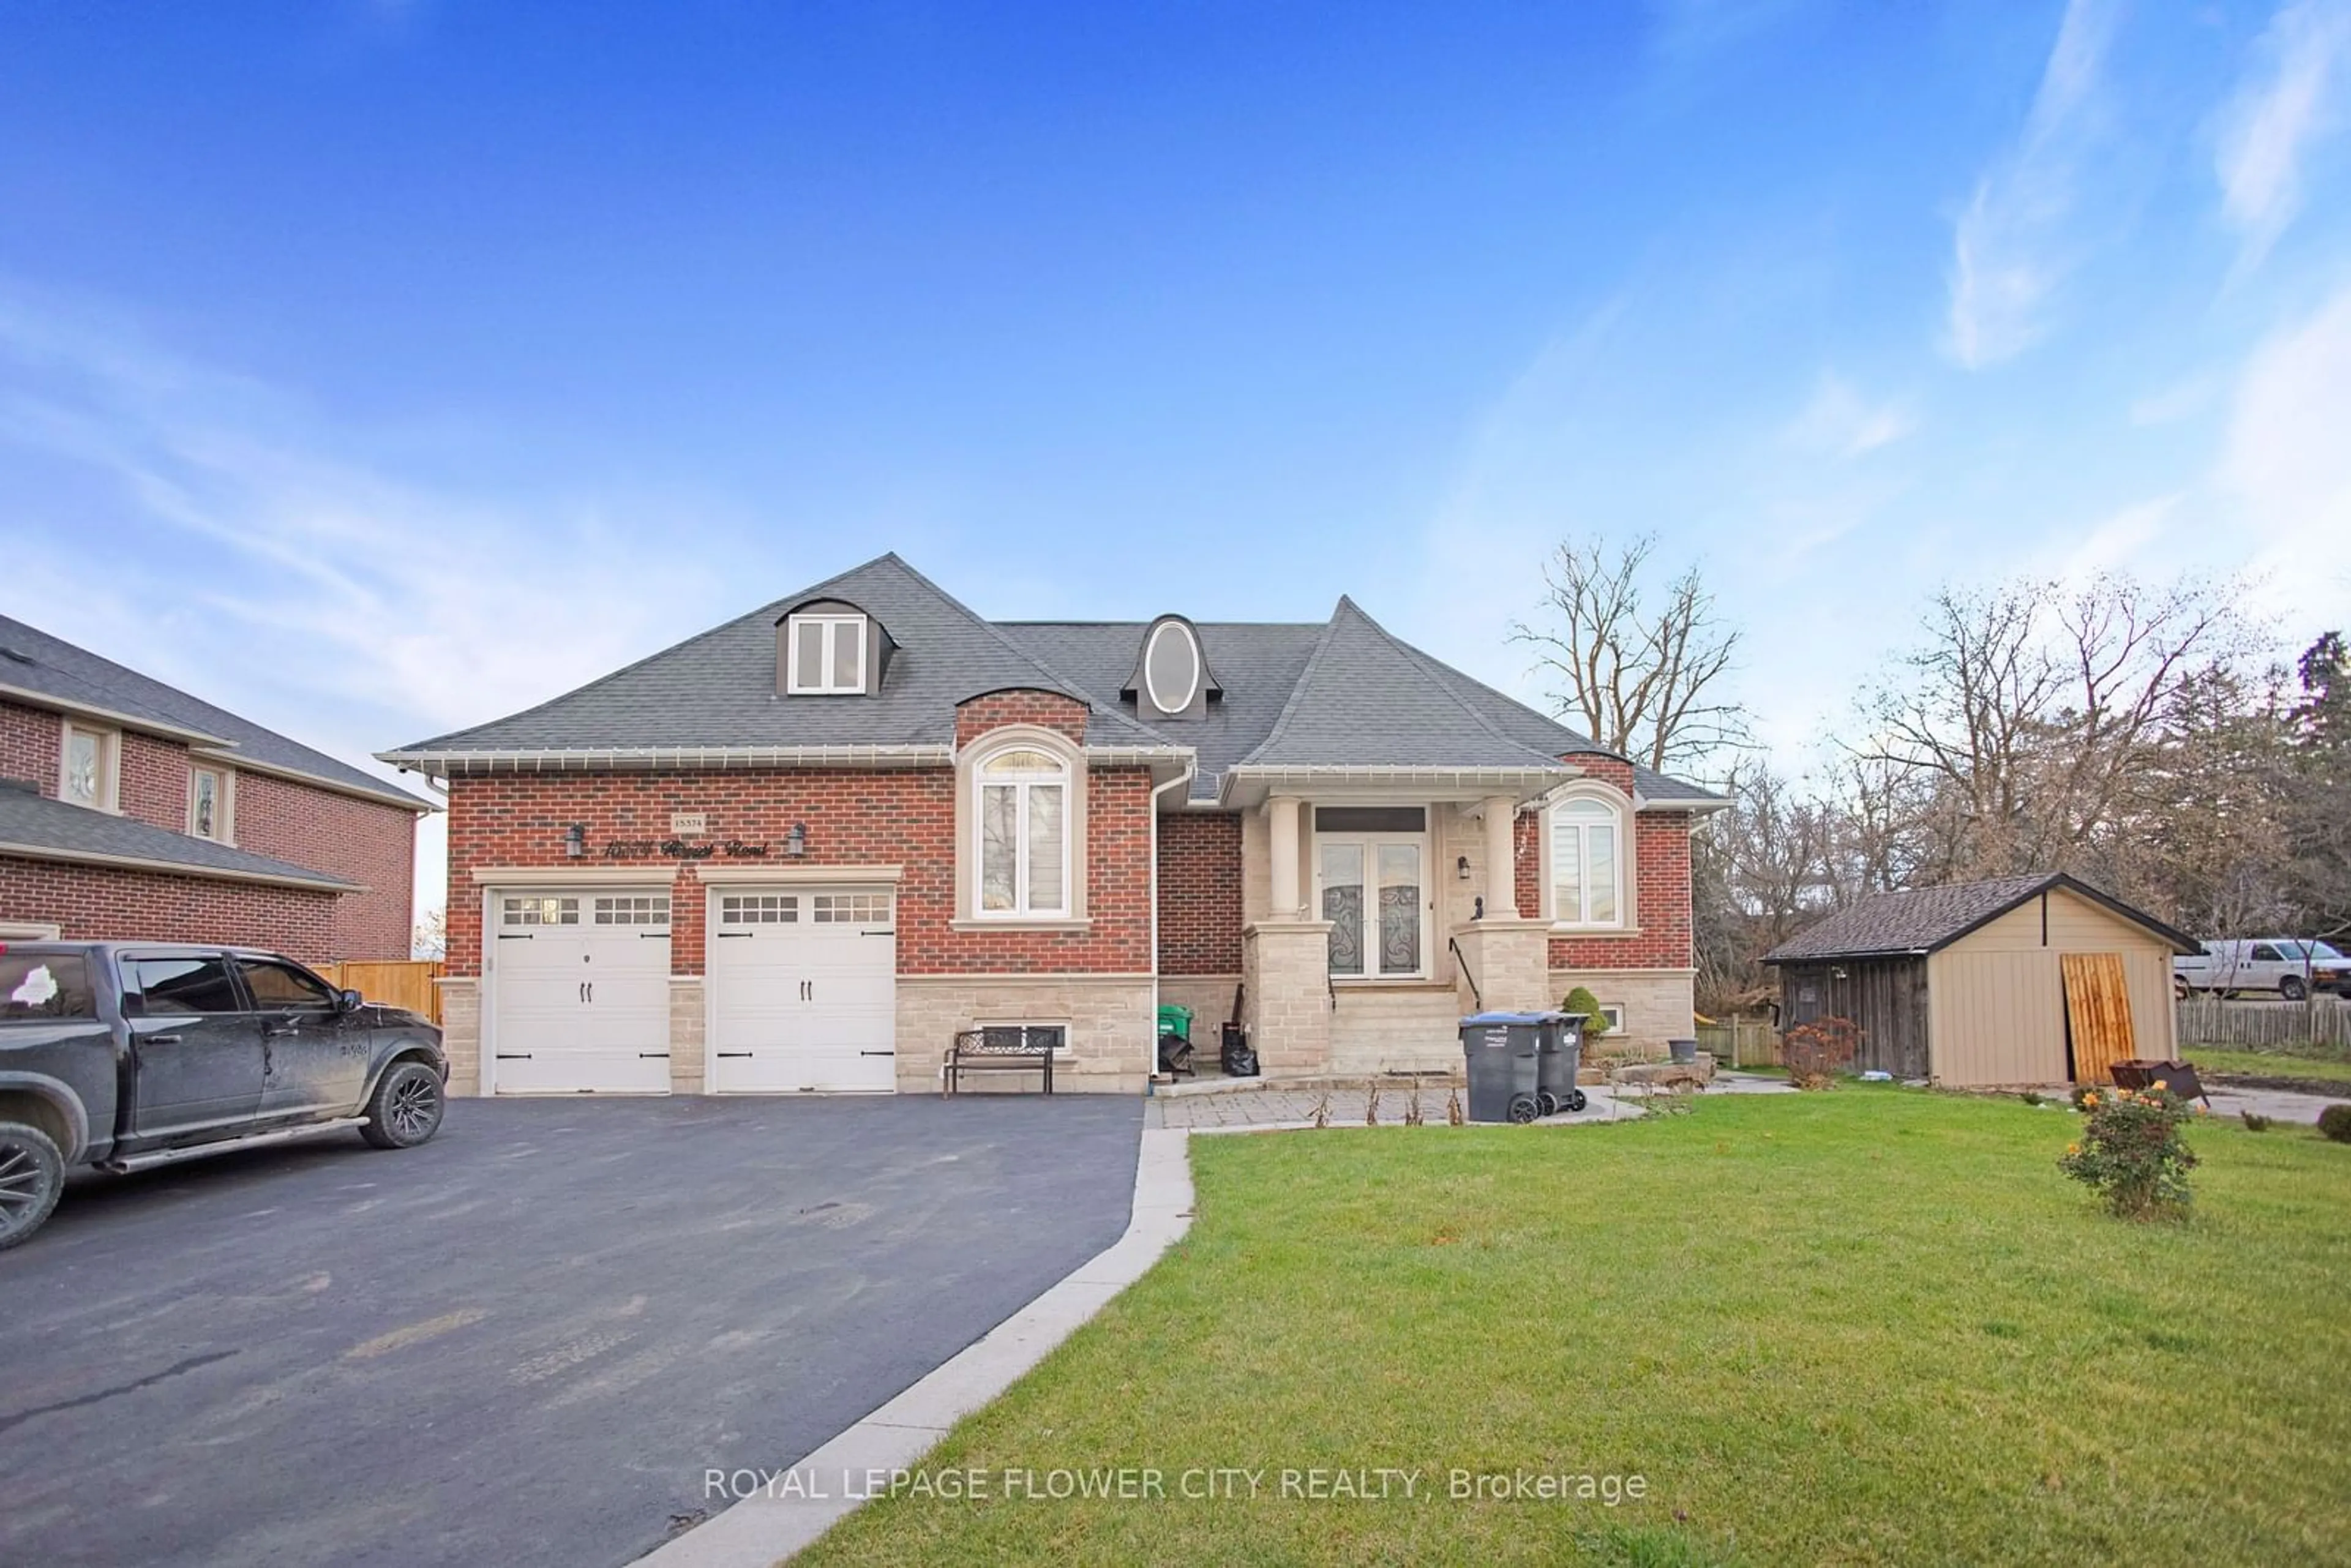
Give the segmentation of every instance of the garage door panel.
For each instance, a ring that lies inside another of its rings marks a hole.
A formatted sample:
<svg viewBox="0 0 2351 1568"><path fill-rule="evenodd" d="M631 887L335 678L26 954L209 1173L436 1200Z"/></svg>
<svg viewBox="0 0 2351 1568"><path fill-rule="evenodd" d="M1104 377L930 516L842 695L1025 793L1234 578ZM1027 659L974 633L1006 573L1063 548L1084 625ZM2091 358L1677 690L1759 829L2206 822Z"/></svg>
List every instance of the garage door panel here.
<svg viewBox="0 0 2351 1568"><path fill-rule="evenodd" d="M589 892L500 894L492 902L501 940L493 946L492 1089L500 1093L666 1092L669 1087L669 903L666 889L652 888Z"/></svg>
<svg viewBox="0 0 2351 1568"><path fill-rule="evenodd" d="M894 936L890 921L893 898L885 889L733 890L715 900L715 932L709 953L713 1088L721 1092L887 1092L894 1090Z"/></svg>

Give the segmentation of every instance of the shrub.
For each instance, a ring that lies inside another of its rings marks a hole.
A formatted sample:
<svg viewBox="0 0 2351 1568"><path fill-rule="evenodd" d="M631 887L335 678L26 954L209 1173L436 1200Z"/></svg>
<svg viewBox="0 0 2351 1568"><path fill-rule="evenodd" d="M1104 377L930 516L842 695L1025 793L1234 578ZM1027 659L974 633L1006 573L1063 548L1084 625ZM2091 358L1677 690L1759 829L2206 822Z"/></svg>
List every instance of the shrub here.
<svg viewBox="0 0 2351 1568"><path fill-rule="evenodd" d="M2080 1098L2088 1123L2058 1162L2060 1170L2101 1194L2111 1215L2131 1219L2184 1217L2191 1200L2187 1173L2199 1163L2181 1134L2190 1116L2188 1103L2158 1083L2147 1092L2091 1087Z"/></svg>
<svg viewBox="0 0 2351 1568"><path fill-rule="evenodd" d="M1596 1040L1607 1032L1608 1025L1596 998L1587 988L1578 986L1572 990L1563 1000L1560 1010L1567 1014L1583 1017L1585 1020L1583 1037L1586 1041Z"/></svg>
<svg viewBox="0 0 2351 1568"><path fill-rule="evenodd" d="M1826 1089L1832 1085L1835 1074L1852 1064L1862 1039L1862 1031L1850 1019L1831 1016L1792 1028L1783 1036L1782 1053L1792 1083L1802 1090Z"/></svg>
<svg viewBox="0 0 2351 1568"><path fill-rule="evenodd" d="M2317 1124L2320 1133L2327 1139L2340 1143L2351 1143L2351 1104L2335 1103L2325 1107L2320 1113Z"/></svg>

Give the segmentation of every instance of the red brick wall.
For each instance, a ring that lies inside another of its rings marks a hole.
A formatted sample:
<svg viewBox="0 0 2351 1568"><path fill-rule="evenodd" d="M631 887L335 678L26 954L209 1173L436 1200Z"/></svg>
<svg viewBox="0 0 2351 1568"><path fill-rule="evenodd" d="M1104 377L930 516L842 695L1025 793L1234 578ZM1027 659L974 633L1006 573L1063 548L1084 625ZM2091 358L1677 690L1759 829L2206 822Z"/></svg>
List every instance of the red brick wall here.
<svg viewBox="0 0 2351 1568"><path fill-rule="evenodd" d="M0 857L0 919L55 922L69 938L218 942L266 947L307 962L324 962L339 956L332 942L336 894L114 868Z"/></svg>
<svg viewBox="0 0 2351 1568"><path fill-rule="evenodd" d="M335 914L332 956L357 959L406 959L410 955L413 924L415 813L392 804L369 801L269 775L240 771L235 783L234 833L236 847L359 883L367 892L343 895Z"/></svg>
<svg viewBox="0 0 2351 1568"><path fill-rule="evenodd" d="M120 734L119 809L124 816L174 832L186 832L190 763L187 745L129 731Z"/></svg>
<svg viewBox="0 0 2351 1568"><path fill-rule="evenodd" d="M60 768L61 721L57 714L10 704L0 704L0 778L34 783L43 796L56 797Z"/></svg>
<svg viewBox="0 0 2351 1568"><path fill-rule="evenodd" d="M1241 823L1237 813L1184 813L1164 816L1159 822L1159 869L1160 973L1166 975L1238 975L1241 969L1242 922Z"/></svg>
<svg viewBox="0 0 2351 1568"><path fill-rule="evenodd" d="M1056 693L1025 689L997 692L975 697L958 706L956 714L956 746L960 749L986 732L1006 725L1027 724L1057 730L1077 744L1083 745L1088 709L1084 704Z"/></svg>
<svg viewBox="0 0 2351 1568"><path fill-rule="evenodd" d="M1689 967L1694 964L1689 835L1693 819L1688 812L1650 810L1635 814L1634 831L1635 880L1629 914L1638 932L1625 936L1554 936L1549 945L1551 967L1585 969ZM1532 915L1543 908L1541 880L1542 816L1532 812L1519 818L1516 830L1517 894L1521 909ZM1577 754L1564 758L1629 794L1634 787L1631 765L1614 758Z"/></svg>
<svg viewBox="0 0 2351 1568"><path fill-rule="evenodd" d="M651 882L673 883L673 969L682 975L704 972L704 891L691 866L658 852L607 855L607 843L666 840L673 811L704 811L712 841L767 842L772 852L763 862L712 856L714 865L896 865L902 867L896 922L900 973L1144 973L1149 971L1149 773L1137 768L1092 769L1087 797L1087 930L1078 931L956 930L955 776L950 769L892 770L756 769L456 778L449 794L448 973L479 974L481 897L475 867L643 866ZM563 855L564 829L574 821L586 825L590 858L577 862ZM784 838L796 821L808 825L807 853L796 862L779 854Z"/></svg>

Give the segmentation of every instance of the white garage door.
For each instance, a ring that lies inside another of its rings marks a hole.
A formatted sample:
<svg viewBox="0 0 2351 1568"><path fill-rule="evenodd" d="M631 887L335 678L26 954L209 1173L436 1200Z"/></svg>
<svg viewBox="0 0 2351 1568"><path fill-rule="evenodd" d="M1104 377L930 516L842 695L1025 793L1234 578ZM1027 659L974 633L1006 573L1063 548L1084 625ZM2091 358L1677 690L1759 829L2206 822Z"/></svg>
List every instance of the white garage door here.
<svg viewBox="0 0 2351 1568"><path fill-rule="evenodd" d="M651 887L590 891L500 892L492 899L495 1016L491 1039L493 1091L499 1093L618 1092L663 1093L669 1090L670 897L665 889Z"/></svg>
<svg viewBox="0 0 2351 1568"><path fill-rule="evenodd" d="M712 1090L718 1092L890 1092L895 1089L893 891L886 887L774 888L727 888L715 895L709 956Z"/></svg>

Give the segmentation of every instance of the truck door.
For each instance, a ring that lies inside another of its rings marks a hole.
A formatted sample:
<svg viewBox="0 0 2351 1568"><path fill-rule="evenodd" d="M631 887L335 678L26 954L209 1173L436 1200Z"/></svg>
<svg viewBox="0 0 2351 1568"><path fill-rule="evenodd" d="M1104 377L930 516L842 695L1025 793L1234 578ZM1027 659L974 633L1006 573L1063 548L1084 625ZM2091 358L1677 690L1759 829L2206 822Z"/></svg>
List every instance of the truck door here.
<svg viewBox="0 0 2351 1568"><path fill-rule="evenodd" d="M131 1035L133 1058L132 1134L142 1145L235 1132L253 1118L259 1108L264 1077L263 1043L256 1016L245 1010L225 954L131 954L120 959L125 1019Z"/></svg>
<svg viewBox="0 0 2351 1568"><path fill-rule="evenodd" d="M235 960L262 1040L265 1074L259 1111L264 1119L306 1113L347 1113L357 1109L363 1085L371 1034L362 1013L340 1011L335 992L324 980L287 961L239 956Z"/></svg>

